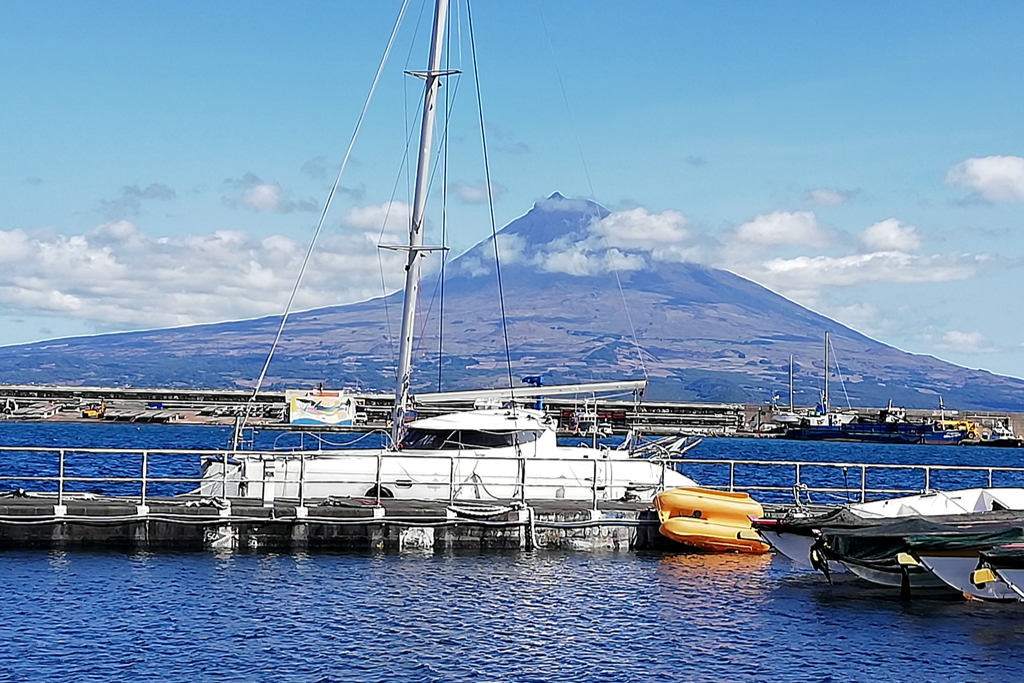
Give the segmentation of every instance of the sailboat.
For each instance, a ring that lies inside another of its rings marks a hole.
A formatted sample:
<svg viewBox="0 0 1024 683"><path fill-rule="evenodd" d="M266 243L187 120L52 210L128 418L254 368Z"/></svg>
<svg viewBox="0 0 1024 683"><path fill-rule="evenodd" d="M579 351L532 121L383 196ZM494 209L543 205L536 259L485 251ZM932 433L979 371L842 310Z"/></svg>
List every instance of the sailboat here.
<svg viewBox="0 0 1024 683"><path fill-rule="evenodd" d="M789 389L790 403L788 411L773 410L772 420L783 425L823 427L831 427L844 425L853 422L857 417L856 413L840 411L831 407L829 397L830 342L828 332L825 332L824 343L825 356L824 373L824 382L819 403L816 408L802 413L796 411L794 404L793 377L793 355L790 356L789 371Z"/></svg>
<svg viewBox="0 0 1024 683"><path fill-rule="evenodd" d="M227 456L207 459L203 464L201 485L196 492L208 496L261 498L266 502L279 498L357 497L462 500L554 499L650 501L662 489L696 485L691 479L676 471L671 462L657 457L632 457L631 452L590 446L564 447L556 443L556 422L542 412L517 405L514 389L507 390L508 407L488 408L405 421L409 411L413 326L423 255L434 248L423 246L424 212L428 187L437 94L442 78L452 72L441 69L443 35L448 1L436 0L428 70L414 74L424 79L424 95L412 216L408 244L400 249L407 253L406 274L395 394L389 448L302 451L294 453L233 451ZM546 387L545 394L556 393L557 387Z"/></svg>

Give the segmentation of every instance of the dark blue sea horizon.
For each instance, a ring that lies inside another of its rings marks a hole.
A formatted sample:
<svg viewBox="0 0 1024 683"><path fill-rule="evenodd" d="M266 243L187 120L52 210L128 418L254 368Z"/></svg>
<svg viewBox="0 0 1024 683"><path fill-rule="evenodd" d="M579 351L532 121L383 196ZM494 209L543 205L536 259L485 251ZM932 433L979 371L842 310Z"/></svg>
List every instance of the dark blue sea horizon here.
<svg viewBox="0 0 1024 683"><path fill-rule="evenodd" d="M1024 649L1024 605L969 602L958 598L899 601L898 593L843 576L831 587L821 576L777 556L706 555L670 552L332 552L304 553L45 550L0 550L0 681L272 681L276 682L425 681L874 681L912 678L924 681L1019 681ZM1002 465L1017 464L1017 453L979 448L798 444L766 440L708 439L691 453L694 457L824 461ZM214 448L225 445L228 431L201 427L94 425L58 426L0 423L0 445ZM197 474L197 458L162 465ZM1 469L30 468L8 457ZM89 468L113 469L116 464L90 461Z"/></svg>

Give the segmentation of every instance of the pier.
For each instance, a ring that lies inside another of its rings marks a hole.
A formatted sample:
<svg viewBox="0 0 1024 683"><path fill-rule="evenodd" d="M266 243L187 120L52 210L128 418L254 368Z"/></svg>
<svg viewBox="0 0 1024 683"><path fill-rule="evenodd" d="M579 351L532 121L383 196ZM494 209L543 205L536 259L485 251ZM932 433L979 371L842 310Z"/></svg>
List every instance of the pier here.
<svg viewBox="0 0 1024 683"><path fill-rule="evenodd" d="M232 458L230 451L1 447L0 454L0 547L101 547L236 550L378 549L382 550L505 549L556 549L582 551L664 549L674 545L658 533L658 517L649 502L605 499L596 477L592 479L590 500L531 499L523 495L513 500L494 500L456 496L456 482L449 481L449 500L414 500L384 497L379 492L400 489L401 483L376 476L365 480L368 496L309 499L303 495L304 481L296 479L298 498L231 495L234 488L197 477L200 460ZM1024 467L889 464L881 463L699 458L687 456L657 458L662 467L679 470L707 488L756 494L768 514L798 506L809 509L898 495L976 486L1020 486L1024 481ZM267 492L275 478L268 473L267 478L247 481L253 488ZM316 452L267 452L267 457L315 457ZM11 472L22 459L35 463L32 474ZM520 467L524 482L531 458L523 458ZM173 489L192 493L167 495Z"/></svg>
<svg viewBox="0 0 1024 683"><path fill-rule="evenodd" d="M387 429L394 400L391 393L352 392L360 418L355 424L339 426L297 426L288 424L288 407L284 391L260 391L254 398L248 390L18 385L0 385L0 420L59 422L120 422L232 426L241 415L248 414L250 424L266 429L300 429L311 431L369 432ZM624 435L632 429L651 435L734 436L772 436L778 426L771 422L771 407L761 404L635 401L601 398L575 399L560 397L545 397L542 408L558 423L560 436L601 436ZM988 426L1009 421L1014 433L1024 433L1024 414L945 410L943 415ZM455 398L446 402L413 403L417 414L423 417L473 408L473 399ZM908 417L913 420L938 419L938 410L907 410ZM84 408L104 404L104 415L90 418L81 417ZM578 427L581 414L589 417L592 427L583 431ZM854 408L860 415L877 416L878 408Z"/></svg>

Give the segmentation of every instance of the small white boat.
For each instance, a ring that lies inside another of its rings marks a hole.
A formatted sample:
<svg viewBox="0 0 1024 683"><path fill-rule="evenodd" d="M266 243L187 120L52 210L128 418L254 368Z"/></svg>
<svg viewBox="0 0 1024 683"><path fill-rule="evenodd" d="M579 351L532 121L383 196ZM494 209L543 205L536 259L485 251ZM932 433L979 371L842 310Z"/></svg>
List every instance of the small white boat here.
<svg viewBox="0 0 1024 683"><path fill-rule="evenodd" d="M1016 590L997 575L992 576L990 580L976 582L976 577L979 566L979 549L973 548L959 553L919 550L912 551L913 556L926 569L953 589L975 599L990 601L999 601L1018 600L1022 598Z"/></svg>
<svg viewBox="0 0 1024 683"><path fill-rule="evenodd" d="M996 581L1010 589L1015 595L1017 600L1024 601L1024 544L1010 544L979 552L979 566L972 574L970 578L973 583L983 585L989 581Z"/></svg>
<svg viewBox="0 0 1024 683"><path fill-rule="evenodd" d="M788 558L805 567L812 567L811 551L820 530L825 527L850 528L877 525L900 518L916 516L934 517L1006 510L1024 510L1024 488L998 487L938 491L846 505L824 513L819 510L804 511L798 508L786 517L778 519L758 519L753 526L771 546ZM843 572L847 569L839 562L828 562L832 572ZM864 571L868 580L870 572Z"/></svg>

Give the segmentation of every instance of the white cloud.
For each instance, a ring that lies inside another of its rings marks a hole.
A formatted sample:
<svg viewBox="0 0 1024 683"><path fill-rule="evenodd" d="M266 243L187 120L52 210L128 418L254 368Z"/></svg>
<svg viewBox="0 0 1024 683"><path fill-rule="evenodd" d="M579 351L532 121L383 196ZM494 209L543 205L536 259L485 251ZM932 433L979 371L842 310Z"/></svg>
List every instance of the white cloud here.
<svg viewBox="0 0 1024 683"><path fill-rule="evenodd" d="M549 272L559 272L577 276L587 276L616 271L641 270L647 267L646 259L636 254L627 254L613 248L602 252L593 252L580 243L562 251L553 251L540 254L535 260L542 270Z"/></svg>
<svg viewBox="0 0 1024 683"><path fill-rule="evenodd" d="M941 348L955 352L971 354L974 353L989 353L997 351L979 331L966 332L955 330L951 330L944 334L941 341L938 345Z"/></svg>
<svg viewBox="0 0 1024 683"><path fill-rule="evenodd" d="M803 256L792 258L776 258L758 262L734 264L730 269L805 305L816 305L822 290L833 287L851 287L864 284L877 283L913 284L964 280L974 275L979 265L987 259L984 255L944 256L919 256L896 251L889 251L835 257L827 256Z"/></svg>
<svg viewBox="0 0 1024 683"><path fill-rule="evenodd" d="M520 262L525 259L525 253L527 246L526 240L520 235L516 234L498 234L497 238L498 252L501 263L506 263L511 264Z"/></svg>
<svg viewBox="0 0 1024 683"><path fill-rule="evenodd" d="M459 199L465 203L472 204L486 204L489 200L486 182L481 181L477 184L455 183L453 186ZM492 182L490 186L490 198L496 200L505 193L505 188L499 184Z"/></svg>
<svg viewBox="0 0 1024 683"><path fill-rule="evenodd" d="M921 239L914 226L901 225L897 219L891 218L871 225L860 234L860 242L867 248L873 251L913 251L921 246Z"/></svg>
<svg viewBox="0 0 1024 683"><path fill-rule="evenodd" d="M776 211L770 214L760 215L736 228L735 238L741 242L768 245L823 246L828 243L827 234L819 227L814 213L802 211L794 212Z"/></svg>
<svg viewBox="0 0 1024 683"><path fill-rule="evenodd" d="M1013 156L991 156L979 158L970 158L950 168L946 176L946 183L974 189L984 200L993 202L997 201L1024 200L1024 158Z"/></svg>
<svg viewBox="0 0 1024 683"><path fill-rule="evenodd" d="M9 231L0 231L0 263L14 262L18 262L28 258L32 251L28 236L24 231L16 229Z"/></svg>
<svg viewBox="0 0 1024 683"><path fill-rule="evenodd" d="M848 326L867 334L876 334L882 332L886 322L880 319L878 308L870 303L858 303L852 305L832 307L822 311L830 317Z"/></svg>
<svg viewBox="0 0 1024 683"><path fill-rule="evenodd" d="M412 206L399 200L375 205L354 206L347 209L342 219L343 232L352 233L345 227L359 231L364 239L371 243L391 246L408 244L412 215Z"/></svg>
<svg viewBox="0 0 1024 683"><path fill-rule="evenodd" d="M281 234L259 239L243 231L229 230L179 237L148 237L128 220L102 224L84 235L69 236L0 230L0 305L30 314L57 313L122 328L179 325L281 313L307 246ZM299 291L296 308L308 308L358 301L382 294L380 271L382 267L389 287L399 286L406 254L377 250L375 240L360 232L331 234L321 238Z"/></svg>
<svg viewBox="0 0 1024 683"><path fill-rule="evenodd" d="M822 206L836 206L844 204L852 197L854 193L835 189L823 188L817 188L806 193L804 198L807 203Z"/></svg>
<svg viewBox="0 0 1024 683"><path fill-rule="evenodd" d="M603 238L608 246L651 251L658 248L675 246L690 237L686 227L686 219L680 212L669 210L653 215L643 208L635 208L612 213L603 219L594 222L590 228L591 233Z"/></svg>
<svg viewBox="0 0 1024 683"><path fill-rule="evenodd" d="M305 212L316 212L319 208L319 204L313 199L294 200L290 193L277 183L265 182L252 173L248 173L239 179L230 179L225 181L225 186L241 193L233 197L224 197L224 201L230 206L239 206L257 212L277 213L284 214L296 211Z"/></svg>
<svg viewBox="0 0 1024 683"><path fill-rule="evenodd" d="M242 205L255 211L280 212L282 205L282 189L280 185L269 183L261 183L244 191L240 199Z"/></svg>
<svg viewBox="0 0 1024 683"><path fill-rule="evenodd" d="M408 233L411 222L412 206L399 200L375 205L349 207L342 220L345 225L370 232L379 232L383 228L386 233Z"/></svg>

